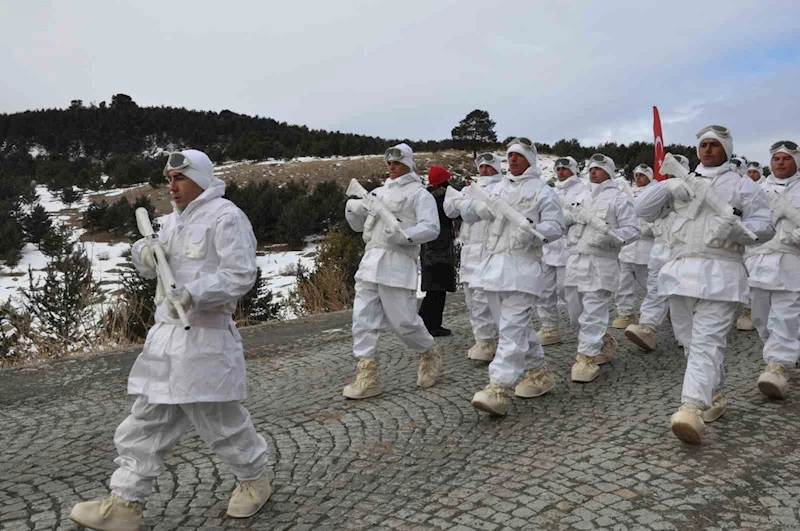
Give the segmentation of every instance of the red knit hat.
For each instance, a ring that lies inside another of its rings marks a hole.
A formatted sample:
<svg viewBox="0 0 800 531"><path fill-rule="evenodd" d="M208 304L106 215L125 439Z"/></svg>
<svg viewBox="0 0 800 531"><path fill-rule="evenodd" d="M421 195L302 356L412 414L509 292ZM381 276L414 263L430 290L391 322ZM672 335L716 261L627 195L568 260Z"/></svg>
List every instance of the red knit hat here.
<svg viewBox="0 0 800 531"><path fill-rule="evenodd" d="M435 186L445 182L449 180L451 176L447 169L442 166L434 165L429 168L429 174L428 178L429 184Z"/></svg>

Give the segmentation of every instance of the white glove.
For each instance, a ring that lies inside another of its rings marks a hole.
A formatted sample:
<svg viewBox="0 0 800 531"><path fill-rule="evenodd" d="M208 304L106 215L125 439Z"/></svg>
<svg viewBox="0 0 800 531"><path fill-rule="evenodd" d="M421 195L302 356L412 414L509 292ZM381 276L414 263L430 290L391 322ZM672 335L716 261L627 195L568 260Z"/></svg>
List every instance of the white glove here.
<svg viewBox="0 0 800 531"><path fill-rule="evenodd" d="M800 246L800 228L795 228L790 234L790 238L792 239L794 244Z"/></svg>
<svg viewBox="0 0 800 531"><path fill-rule="evenodd" d="M731 235L734 231L738 217L732 214L724 216L715 216L721 222L711 229L707 236L707 240L712 247L717 247L721 245L724 240L730 239Z"/></svg>
<svg viewBox="0 0 800 531"><path fill-rule="evenodd" d="M412 245L414 242L409 242L403 234L399 231L393 231L386 229L384 233L387 242L396 245Z"/></svg>
<svg viewBox="0 0 800 531"><path fill-rule="evenodd" d="M365 204L363 200L359 199L349 199L346 203L346 211L350 212L354 214L363 216L368 215L369 211Z"/></svg>
<svg viewBox="0 0 800 531"><path fill-rule="evenodd" d="M145 245L140 249L139 256L140 260L143 265L148 268L152 269L156 269L157 265L154 251L150 246Z"/></svg>
<svg viewBox="0 0 800 531"><path fill-rule="evenodd" d="M565 225L569 226L575 224L577 221L574 214L571 209L567 208L563 208L563 213L565 224Z"/></svg>
<svg viewBox="0 0 800 531"><path fill-rule="evenodd" d="M660 173L663 175L671 175L674 177L683 177L689 173L686 170L676 158L671 153L667 153L665 156L660 168Z"/></svg>
<svg viewBox="0 0 800 531"><path fill-rule="evenodd" d="M179 305L184 309L184 312L187 312L192 303L192 299L191 295L185 288L181 288L176 300ZM173 319L179 319L179 316L173 302L169 301L168 304L168 312L169 316Z"/></svg>
<svg viewBox="0 0 800 531"><path fill-rule="evenodd" d="M675 201L684 202L688 201L692 198L693 194L690 188L683 180L676 178L668 179L664 185L666 191Z"/></svg>
<svg viewBox="0 0 800 531"><path fill-rule="evenodd" d="M473 200L472 204L474 213L484 220L490 221L494 219L495 217L491 210L489 206L486 202L478 200Z"/></svg>

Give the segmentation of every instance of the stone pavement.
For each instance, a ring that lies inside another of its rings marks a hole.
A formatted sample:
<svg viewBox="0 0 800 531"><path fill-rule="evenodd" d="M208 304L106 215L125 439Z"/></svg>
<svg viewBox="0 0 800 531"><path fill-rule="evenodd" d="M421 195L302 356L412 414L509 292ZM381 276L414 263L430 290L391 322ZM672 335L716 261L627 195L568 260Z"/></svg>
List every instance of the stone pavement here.
<svg viewBox="0 0 800 531"><path fill-rule="evenodd" d="M440 342L444 353L444 372L438 385L425 391L415 388L417 360L388 333L382 338L379 366L385 393L367 401L345 401L340 391L355 375L350 351L349 313L340 313L244 330L250 397L246 405L271 448L275 493L263 510L250 520L236 521L225 517L226 502L236 481L192 429L178 445L146 506L144 528L154 530L235 529L446 529L450 530L607 529L797 529L800 483L798 393L785 402L770 401L759 394L755 382L763 364L757 334L733 331L727 356L729 409L721 419L709 426L706 443L698 448L683 444L670 433L667 419L677 409L685 362L666 325L660 330L662 347L655 353L640 353L618 330L619 352L594 383L580 385L569 382L569 369L575 353L576 337L545 349L558 381L555 390L541 398L514 401L506 418L494 419L470 406L471 395L487 383L486 365L465 359L471 338L462 297L455 296L448 305L445 321L455 335ZM75 502L105 495L115 456L113 433L134 400L125 394L126 377L139 349L43 363L29 368L0 371L0 530L77 529L66 517Z"/></svg>

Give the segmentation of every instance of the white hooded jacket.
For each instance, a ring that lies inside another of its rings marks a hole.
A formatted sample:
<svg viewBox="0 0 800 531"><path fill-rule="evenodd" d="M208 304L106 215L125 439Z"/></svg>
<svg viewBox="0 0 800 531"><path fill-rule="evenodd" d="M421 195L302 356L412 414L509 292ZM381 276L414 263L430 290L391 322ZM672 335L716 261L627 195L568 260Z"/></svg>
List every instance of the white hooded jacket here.
<svg viewBox="0 0 800 531"><path fill-rule="evenodd" d="M620 247L614 243L602 244L608 241L608 237L592 227L584 226L568 260L565 279L565 286L574 286L581 292L604 290L615 292L619 289L620 273L618 255ZM630 198L621 191L617 183L609 179L600 184L592 185L591 192L587 197L588 205L583 205L591 214L605 221L614 232L626 242L635 241L639 236L639 228ZM570 229L570 240L574 238L582 226L575 224Z"/></svg>
<svg viewBox="0 0 800 531"><path fill-rule="evenodd" d="M170 318L162 289L157 296L156 324L149 330L145 344L130 373L127 392L146 396L150 403L168 404L233 401L244 400L247 396L244 361L241 337L232 319L237 301L251 289L257 277L256 242L251 225L245 214L231 202L222 198L226 185L214 178L211 185L182 211L175 208L174 212L164 217L158 238L164 248L177 285L185 288L191 295L193 302L186 313L192 328L185 331L179 320ZM141 264L140 254L145 242L139 239L132 247L132 262L144 278L156 278L156 271Z"/></svg>
<svg viewBox="0 0 800 531"><path fill-rule="evenodd" d="M544 290L540 261L542 242L518 228L511 227L508 221L502 218L496 218L486 226L484 238L485 257L473 273L472 284L485 291L517 291L541 296ZM506 175L492 192L535 224L535 229L549 241L555 241L563 235L565 228L562 209L555 192L539 178L540 172L533 164L519 176ZM472 199L462 203L462 216L469 220L474 215Z"/></svg>
<svg viewBox="0 0 800 531"><path fill-rule="evenodd" d="M774 238L762 244L749 247L745 254L746 265L749 275L749 283L751 287L767 290L776 290L800 292L800 243L791 236L792 231L798 227L786 218L773 219L776 233ZM800 171L787 179L778 179L773 175L765 179L763 188L778 193L794 207L800 209Z"/></svg>
<svg viewBox="0 0 800 531"><path fill-rule="evenodd" d="M648 265L650 254L653 247L655 237L653 224L642 219L638 219L640 231L640 236L638 240L622 247L619 256L619 261L641 265ZM654 185L652 179L646 186L633 188L634 199L640 195L649 187Z"/></svg>
<svg viewBox="0 0 800 531"><path fill-rule="evenodd" d="M459 235L459 239L462 244L460 258L459 281L465 284L471 284L474 271L481 262L485 256L484 239L484 234L486 227L486 223L472 212L467 212L465 216L456 205L456 200L446 198L443 205L446 215L451 218L463 217ZM502 181L502 174L498 173L494 175L478 177L476 184L486 189L487 193L492 194ZM471 199L471 186L467 186L462 189L464 199Z"/></svg>
<svg viewBox="0 0 800 531"><path fill-rule="evenodd" d="M353 230L364 233L364 239L367 243L365 254L362 258L355 279L363 281L412 290L417 290L420 245L432 241L439 235L440 227L437 206L434 198L421 183L419 176L412 171L395 179L388 178L383 185L372 192L377 195L397 218L412 241L408 242L396 234L390 234L380 217L369 213L361 200L348 200L345 213L348 222Z"/></svg>
<svg viewBox="0 0 800 531"><path fill-rule="evenodd" d="M583 203L589 193L589 189L577 175L573 175L563 181L556 181L555 186L555 190L560 202L562 209L566 211L569 206L574 203ZM563 237L553 242L546 244L543 248L543 262L550 266L559 267L566 266L570 253L570 248L568 244L568 238ZM565 223L567 230L572 225L570 216L565 214Z"/></svg>
<svg viewBox="0 0 800 531"><path fill-rule="evenodd" d="M720 241L710 239L723 222L709 206L704 204L694 219L690 219L676 212L670 230L664 233L666 242L670 249L670 259L661 269L659 276L659 294L663 296L677 295L708 300L725 301L747 303L749 294L747 275L743 263L744 246L755 243L745 234L735 229L727 239ZM750 179L742 179L738 173L732 170L729 162L710 169L700 164L694 172L708 179L713 194L742 211L741 221L758 236L760 241L765 242L773 237L772 217L763 190ZM653 221L675 210L665 186L649 187L638 199L635 206L637 215L648 221Z"/></svg>

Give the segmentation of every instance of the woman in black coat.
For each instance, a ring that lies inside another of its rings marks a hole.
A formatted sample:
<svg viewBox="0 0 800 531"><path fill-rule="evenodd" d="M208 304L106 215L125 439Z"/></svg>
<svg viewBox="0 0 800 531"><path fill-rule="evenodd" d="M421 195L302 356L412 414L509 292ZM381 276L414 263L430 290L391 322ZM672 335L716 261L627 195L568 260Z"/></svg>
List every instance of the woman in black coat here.
<svg viewBox="0 0 800 531"><path fill-rule="evenodd" d="M451 336L451 330L442 327L442 316L447 292L456 292L454 233L453 220L447 217L444 211L443 204L450 174L444 167L433 165L429 170L429 185L428 190L435 198L439 215L440 227L440 234L435 240L421 245L420 257L422 277L421 290L427 293L418 312L432 336Z"/></svg>

